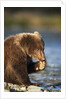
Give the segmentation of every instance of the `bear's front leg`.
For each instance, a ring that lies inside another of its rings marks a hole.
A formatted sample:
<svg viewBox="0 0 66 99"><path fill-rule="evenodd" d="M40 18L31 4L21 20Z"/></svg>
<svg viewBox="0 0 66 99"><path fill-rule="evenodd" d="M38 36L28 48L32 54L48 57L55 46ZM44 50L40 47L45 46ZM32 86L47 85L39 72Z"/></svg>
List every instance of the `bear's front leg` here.
<svg viewBox="0 0 66 99"><path fill-rule="evenodd" d="M16 75L17 79L15 80L17 84L26 86L35 85L36 86L40 84L41 83L34 83L30 82L28 74L27 67L26 69L27 66L23 64L22 64L18 66L17 64L17 67L19 67L19 66L21 67L16 69L16 68L14 68L15 70ZM19 69L21 68L22 68L23 69Z"/></svg>
<svg viewBox="0 0 66 99"><path fill-rule="evenodd" d="M14 70L16 74L16 77L15 82L20 85L24 85L27 86L31 85L31 83L29 79L27 69L27 65L19 63L17 63L17 64L13 66Z"/></svg>

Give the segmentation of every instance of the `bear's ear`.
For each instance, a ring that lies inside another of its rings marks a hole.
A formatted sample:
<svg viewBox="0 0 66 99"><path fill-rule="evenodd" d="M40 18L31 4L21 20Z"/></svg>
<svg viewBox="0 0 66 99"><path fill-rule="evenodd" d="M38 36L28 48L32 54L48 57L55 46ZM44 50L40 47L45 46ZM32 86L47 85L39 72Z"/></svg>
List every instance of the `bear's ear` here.
<svg viewBox="0 0 66 99"><path fill-rule="evenodd" d="M35 31L34 34L38 35L39 36L40 36L39 32Z"/></svg>

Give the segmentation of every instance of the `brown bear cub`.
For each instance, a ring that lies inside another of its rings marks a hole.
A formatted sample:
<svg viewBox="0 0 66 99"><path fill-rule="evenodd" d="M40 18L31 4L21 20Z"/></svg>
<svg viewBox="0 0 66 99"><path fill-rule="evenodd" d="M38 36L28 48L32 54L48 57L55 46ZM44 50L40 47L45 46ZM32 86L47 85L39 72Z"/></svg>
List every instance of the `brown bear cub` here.
<svg viewBox="0 0 66 99"><path fill-rule="evenodd" d="M38 32L33 32L35 33L21 33L14 36L11 36L6 39L5 38L4 45L4 81L10 83L22 85L28 86L32 84L33 85L33 84L34 83L31 83L29 79L28 74L31 73L41 70L43 70L45 68L46 64L44 52L44 44L43 40L41 36ZM33 63L32 61L32 57L38 60L40 62ZM36 85L38 84L34 84L35 85Z"/></svg>

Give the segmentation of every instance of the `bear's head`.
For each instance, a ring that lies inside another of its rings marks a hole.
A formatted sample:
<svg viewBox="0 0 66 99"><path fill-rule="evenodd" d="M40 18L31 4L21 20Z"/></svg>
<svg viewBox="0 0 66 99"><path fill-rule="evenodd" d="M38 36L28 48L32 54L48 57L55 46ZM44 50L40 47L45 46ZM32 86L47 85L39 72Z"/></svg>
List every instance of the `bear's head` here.
<svg viewBox="0 0 66 99"><path fill-rule="evenodd" d="M41 36L38 32L33 32L35 33L28 33L24 34L22 39L21 44L24 48L24 49L28 56L32 57L38 60L38 61L42 61L45 60L44 49L44 42Z"/></svg>

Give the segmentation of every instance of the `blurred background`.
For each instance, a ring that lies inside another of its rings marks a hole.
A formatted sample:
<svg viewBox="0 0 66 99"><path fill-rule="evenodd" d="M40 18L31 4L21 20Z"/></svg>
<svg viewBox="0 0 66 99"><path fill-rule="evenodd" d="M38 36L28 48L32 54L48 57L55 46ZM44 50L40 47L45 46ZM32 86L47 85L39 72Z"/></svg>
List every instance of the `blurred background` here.
<svg viewBox="0 0 66 99"><path fill-rule="evenodd" d="M40 71L36 73L30 74L29 76L31 81L34 82L39 82L41 83L41 87L43 87L49 90L50 91L55 91L53 92L57 91L56 92L60 90L61 88L61 7L27 7L29 8L25 7L4 7L4 39L9 36L12 35L14 35L20 33L26 32L33 33L34 31L38 31L42 36L45 43L45 55L48 63L46 68L45 69L45 70ZM36 61L34 58L33 61Z"/></svg>

